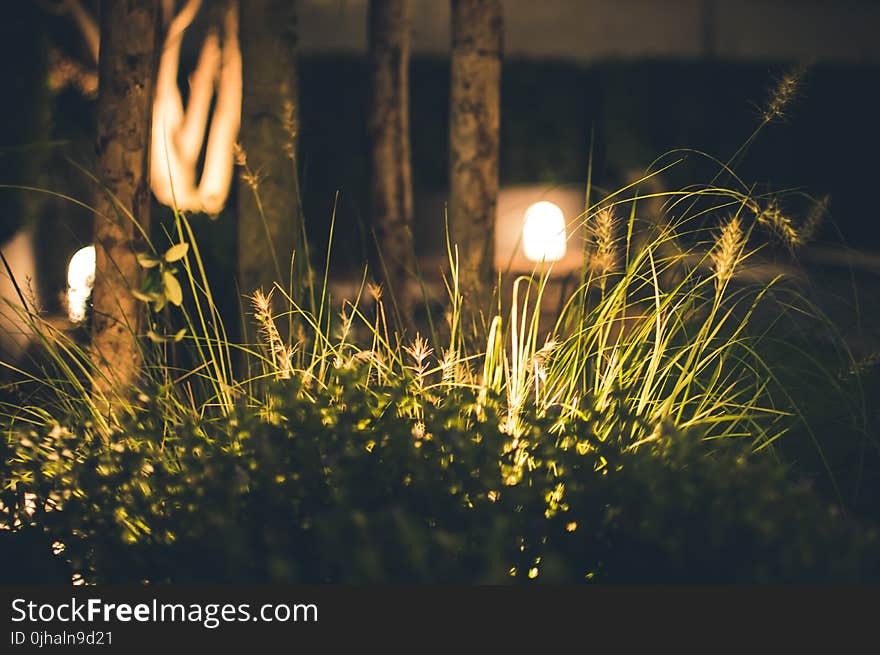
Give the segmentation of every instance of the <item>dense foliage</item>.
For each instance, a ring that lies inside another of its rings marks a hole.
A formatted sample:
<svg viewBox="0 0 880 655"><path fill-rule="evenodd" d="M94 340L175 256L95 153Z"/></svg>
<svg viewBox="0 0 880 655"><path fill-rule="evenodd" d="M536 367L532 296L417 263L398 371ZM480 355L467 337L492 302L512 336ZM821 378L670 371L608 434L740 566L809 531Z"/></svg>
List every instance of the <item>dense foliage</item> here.
<svg viewBox="0 0 880 655"><path fill-rule="evenodd" d="M107 443L89 430L34 432L20 439L3 459L16 490L4 495L8 523L21 522L15 536L64 546L60 557L88 581L496 582L515 581L586 582L701 582L877 579L877 535L848 521L806 489L792 484L783 467L765 453L751 455L729 438L711 449L694 434L659 428L640 444L624 439L598 439L598 425L611 417L582 406L579 420L559 423L551 412L525 411L521 436L513 439L499 428L506 422L502 401L457 388L440 403L427 405L421 421L400 417L399 406L411 401L405 384L366 384L370 366L355 358L334 371L331 384L316 391L295 378L272 384L270 412L241 409L226 419L204 422L193 419L169 432L159 404L151 403ZM637 418L618 415L622 424Z"/></svg>

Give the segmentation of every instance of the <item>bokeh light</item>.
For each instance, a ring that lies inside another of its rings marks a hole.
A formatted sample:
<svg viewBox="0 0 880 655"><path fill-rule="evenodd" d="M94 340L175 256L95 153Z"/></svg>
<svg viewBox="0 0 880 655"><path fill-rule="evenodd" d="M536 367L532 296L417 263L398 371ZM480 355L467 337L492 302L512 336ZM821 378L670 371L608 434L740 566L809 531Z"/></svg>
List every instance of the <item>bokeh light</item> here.
<svg viewBox="0 0 880 655"><path fill-rule="evenodd" d="M540 201L530 206L525 212L523 228L523 247L524 253L528 259L534 262L551 262L561 260L566 254L566 227L563 212L557 205L548 201Z"/></svg>
<svg viewBox="0 0 880 655"><path fill-rule="evenodd" d="M87 246L77 251L72 257L68 266L68 288L67 293L68 317L73 322L80 322L85 319L87 302L91 294L94 283L95 276L96 258L94 246Z"/></svg>

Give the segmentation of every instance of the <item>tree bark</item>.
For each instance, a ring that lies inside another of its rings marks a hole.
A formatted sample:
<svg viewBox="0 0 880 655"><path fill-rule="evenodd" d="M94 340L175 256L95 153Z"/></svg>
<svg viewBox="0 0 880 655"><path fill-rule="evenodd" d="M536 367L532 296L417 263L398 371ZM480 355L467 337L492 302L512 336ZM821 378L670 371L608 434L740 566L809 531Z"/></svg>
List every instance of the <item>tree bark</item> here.
<svg viewBox="0 0 880 655"><path fill-rule="evenodd" d="M414 272L412 232L413 209L409 109L409 77L411 18L411 0L370 0L368 14L369 64L371 82L371 94L368 119L371 171L371 220L379 250L382 277L395 298L403 317L410 316L414 299L407 283Z"/></svg>
<svg viewBox="0 0 880 655"><path fill-rule="evenodd" d="M482 311L488 311L495 276L494 261L494 230L498 190L500 107L500 81L503 32L501 0L452 0L451 104L450 109L450 179L449 222L452 242L457 245L459 254L459 282L464 301L466 332ZM476 324L477 331L484 327Z"/></svg>
<svg viewBox="0 0 880 655"><path fill-rule="evenodd" d="M95 202L96 277L93 292L94 317L92 337L93 358L99 370L93 389L98 400L124 395L136 382L142 359L138 339L141 329L141 305L130 292L140 287L141 271L134 253L145 248L140 230L149 231L150 190L148 176L148 160L153 92L159 28L158 0L102 0L100 7L99 93L97 111L97 176L103 187Z"/></svg>
<svg viewBox="0 0 880 655"><path fill-rule="evenodd" d="M292 253L296 250L297 271L301 274L306 270L301 244L302 224L299 207L296 162L298 96L296 66L297 37L294 0L249 0L242 4L240 28L243 63L243 108L240 138L247 164L238 193L239 224L238 255L240 292L249 294L260 288L268 292L276 281L287 287Z"/></svg>

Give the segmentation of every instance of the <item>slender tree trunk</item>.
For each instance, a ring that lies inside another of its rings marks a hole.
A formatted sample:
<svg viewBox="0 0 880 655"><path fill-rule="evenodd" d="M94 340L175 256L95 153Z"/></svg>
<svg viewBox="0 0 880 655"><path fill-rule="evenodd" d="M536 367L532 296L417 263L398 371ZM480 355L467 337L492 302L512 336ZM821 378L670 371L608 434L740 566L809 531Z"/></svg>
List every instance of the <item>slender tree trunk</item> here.
<svg viewBox="0 0 880 655"><path fill-rule="evenodd" d="M500 82L503 30L501 0L452 0L451 102L450 107L450 183L449 220L452 242L458 246L460 286L465 304L465 332L475 323L478 333L483 330L476 319L481 311L487 311L495 276L494 261L494 229L498 190L499 131L500 123Z"/></svg>
<svg viewBox="0 0 880 655"><path fill-rule="evenodd" d="M243 61L243 104L241 138L246 165L239 191L239 230L238 249L239 281L241 292L247 295L261 288L267 293L276 281L287 287L292 253L296 250L297 269L302 274L305 254L300 247L302 230L296 172L296 153L298 100L296 66L296 47L297 43L295 4L294 0L248 0L242 4L240 30Z"/></svg>
<svg viewBox="0 0 880 655"><path fill-rule="evenodd" d="M371 94L368 120L371 166L371 217L382 264L382 276L397 301L403 317L410 316L414 299L407 283L414 272L412 233L413 208L409 124L409 79L411 16L411 0L370 0L368 13L369 63L371 82Z"/></svg>
<svg viewBox="0 0 880 655"><path fill-rule="evenodd" d="M98 400L126 393L136 381L142 358L137 336L141 330L141 307L130 291L140 287L140 271L135 252L144 248L140 230L149 230L150 193L148 175L148 160L154 79L159 31L158 0L102 0L100 7L100 46L97 145L97 176L105 189L99 192L95 205L96 280L93 292L94 318L92 338L93 358L101 373L95 379L94 391Z"/></svg>

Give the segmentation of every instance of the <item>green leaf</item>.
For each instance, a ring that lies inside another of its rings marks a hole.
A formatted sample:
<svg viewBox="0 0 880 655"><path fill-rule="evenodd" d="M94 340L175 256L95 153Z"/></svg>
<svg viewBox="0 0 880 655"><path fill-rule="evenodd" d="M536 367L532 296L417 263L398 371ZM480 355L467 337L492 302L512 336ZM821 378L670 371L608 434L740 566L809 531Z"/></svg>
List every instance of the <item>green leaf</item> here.
<svg viewBox="0 0 880 655"><path fill-rule="evenodd" d="M176 277L170 271L165 271L163 274L163 284L165 292L165 296L168 300L170 302L176 306L180 306L182 304L183 296L182 289Z"/></svg>
<svg viewBox="0 0 880 655"><path fill-rule="evenodd" d="M150 293L150 294L145 293L137 290L132 290L132 294L136 299L140 301L149 303L155 301L155 294Z"/></svg>
<svg viewBox="0 0 880 655"><path fill-rule="evenodd" d="M180 260L187 255L189 248L189 243L181 243L173 246L166 251L164 258L166 262L171 263Z"/></svg>
<svg viewBox="0 0 880 655"><path fill-rule="evenodd" d="M140 266L146 269L152 268L160 264L160 260L155 258L148 254L144 253L138 253L137 256L137 260Z"/></svg>
<svg viewBox="0 0 880 655"><path fill-rule="evenodd" d="M163 343L167 340L165 338L154 331L150 329L147 333L147 337L153 342L159 344Z"/></svg>

